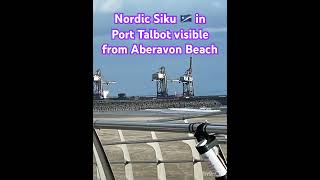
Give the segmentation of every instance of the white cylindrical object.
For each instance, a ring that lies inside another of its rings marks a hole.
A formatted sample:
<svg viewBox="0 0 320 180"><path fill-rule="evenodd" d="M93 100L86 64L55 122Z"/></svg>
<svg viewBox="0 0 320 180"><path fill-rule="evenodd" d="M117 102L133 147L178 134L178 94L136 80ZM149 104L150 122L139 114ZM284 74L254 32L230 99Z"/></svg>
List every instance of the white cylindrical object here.
<svg viewBox="0 0 320 180"><path fill-rule="evenodd" d="M208 160L209 168L215 173L215 177L219 177L223 176L227 174L227 172L225 168L217 156L211 148L210 150L206 152L203 154L202 155L204 159Z"/></svg>
<svg viewBox="0 0 320 180"><path fill-rule="evenodd" d="M225 167L217 156L213 149L206 145L208 141L205 139L201 140L196 146L196 148L203 158L205 160L207 160L209 167L210 170L214 173L216 178L226 176L227 172L226 167Z"/></svg>

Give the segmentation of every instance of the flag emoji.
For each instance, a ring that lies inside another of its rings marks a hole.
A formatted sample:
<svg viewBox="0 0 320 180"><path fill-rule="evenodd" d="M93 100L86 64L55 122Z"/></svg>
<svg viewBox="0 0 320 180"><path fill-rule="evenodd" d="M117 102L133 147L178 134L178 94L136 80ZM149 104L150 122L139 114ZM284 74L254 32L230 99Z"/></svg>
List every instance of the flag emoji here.
<svg viewBox="0 0 320 180"><path fill-rule="evenodd" d="M182 23L185 22L192 22L192 15L188 14L190 15L182 15L180 16L180 20Z"/></svg>

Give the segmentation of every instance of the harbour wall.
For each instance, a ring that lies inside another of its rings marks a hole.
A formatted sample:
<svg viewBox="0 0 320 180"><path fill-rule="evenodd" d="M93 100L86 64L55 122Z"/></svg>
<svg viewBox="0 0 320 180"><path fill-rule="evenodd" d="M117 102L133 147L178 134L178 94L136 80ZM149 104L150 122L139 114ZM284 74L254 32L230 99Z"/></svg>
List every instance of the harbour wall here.
<svg viewBox="0 0 320 180"><path fill-rule="evenodd" d="M146 109L155 109L178 108L199 108L203 107L212 108L216 108L227 105L226 97L206 96L204 97L196 97L187 99L183 98L176 98L172 99L168 98L167 99L145 98L141 98L134 97L136 98L118 99L114 98L102 100L93 100L93 112L118 111L134 111Z"/></svg>

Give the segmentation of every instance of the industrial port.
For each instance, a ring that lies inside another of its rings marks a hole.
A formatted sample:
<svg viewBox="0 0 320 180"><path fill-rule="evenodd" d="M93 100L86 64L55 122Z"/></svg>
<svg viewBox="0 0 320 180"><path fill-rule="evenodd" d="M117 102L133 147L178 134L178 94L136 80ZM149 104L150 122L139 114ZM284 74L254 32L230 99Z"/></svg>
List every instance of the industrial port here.
<svg viewBox="0 0 320 180"><path fill-rule="evenodd" d="M127 96L125 92L118 93L118 97L109 97L109 92L106 87L111 84L118 83L115 81L110 81L104 80L101 70L99 69L94 73L93 78L93 85L94 89L93 94L94 98L93 105L93 111L96 112L121 111L136 111L146 109L184 108L195 108L193 109L204 108L218 109L222 106L227 106L227 95L203 96L195 96L194 89L194 82L192 74L192 57L190 57L190 61L188 69L177 79L168 79L167 73L165 67L163 66L160 67L158 72L153 73L151 81L155 82L155 86L156 88L154 96ZM171 82L179 82L182 86L182 93L179 95L168 95L168 84Z"/></svg>

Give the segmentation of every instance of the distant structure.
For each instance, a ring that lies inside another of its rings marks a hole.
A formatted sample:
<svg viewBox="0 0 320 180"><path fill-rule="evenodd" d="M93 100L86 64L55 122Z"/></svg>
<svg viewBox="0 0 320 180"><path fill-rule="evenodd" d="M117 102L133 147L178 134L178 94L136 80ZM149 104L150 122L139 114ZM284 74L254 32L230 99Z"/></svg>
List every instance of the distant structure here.
<svg viewBox="0 0 320 180"><path fill-rule="evenodd" d="M192 72L192 57L190 57L190 63L189 67L181 77L177 79L168 79L164 66L160 67L159 71L153 74L152 75L152 81L156 81L157 93L157 98L162 97L169 97L168 92L168 82L178 82L183 84L183 91L182 96L185 98L194 97L194 90ZM176 94L176 92L174 96L178 96Z"/></svg>
<svg viewBox="0 0 320 180"><path fill-rule="evenodd" d="M157 97L167 97L168 95L167 80L167 76L165 71L165 67L163 66L161 67L160 67L159 71L153 74L152 75L152 81L156 81L157 91Z"/></svg>
<svg viewBox="0 0 320 180"><path fill-rule="evenodd" d="M127 99L126 93L118 93L118 99L123 99L121 100L126 99Z"/></svg>
<svg viewBox="0 0 320 180"><path fill-rule="evenodd" d="M194 95L193 79L192 74L192 57L190 57L190 63L189 67L184 74L180 78L180 82L184 83L183 84L183 96L186 97L193 97Z"/></svg>
<svg viewBox="0 0 320 180"><path fill-rule="evenodd" d="M114 81L104 81L102 76L101 71L102 70L98 69L93 76L93 93L94 99L106 99L109 93L109 91L105 89L104 89L103 85L108 85L113 83L117 83Z"/></svg>

